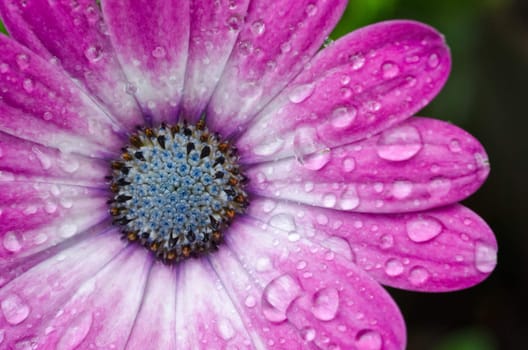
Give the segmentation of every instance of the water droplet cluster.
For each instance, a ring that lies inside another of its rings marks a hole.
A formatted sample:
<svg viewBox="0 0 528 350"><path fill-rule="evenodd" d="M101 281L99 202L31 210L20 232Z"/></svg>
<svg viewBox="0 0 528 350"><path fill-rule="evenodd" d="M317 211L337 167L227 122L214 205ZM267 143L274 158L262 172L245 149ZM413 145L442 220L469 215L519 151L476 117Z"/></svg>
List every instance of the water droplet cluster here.
<svg viewBox="0 0 528 350"><path fill-rule="evenodd" d="M124 237L132 242L137 242L153 252L159 259L167 263L177 262L188 257L196 256L215 250L222 239L223 233L237 214L243 213L248 204L247 197L243 187L247 180L241 172L237 162L238 158L235 148L207 130L202 120L195 125L181 123L171 126L163 125L158 128L144 128L130 136L129 145L125 147L120 160L112 162L112 174L110 187L113 194L110 204L110 212L114 219L114 224L119 225Z"/></svg>

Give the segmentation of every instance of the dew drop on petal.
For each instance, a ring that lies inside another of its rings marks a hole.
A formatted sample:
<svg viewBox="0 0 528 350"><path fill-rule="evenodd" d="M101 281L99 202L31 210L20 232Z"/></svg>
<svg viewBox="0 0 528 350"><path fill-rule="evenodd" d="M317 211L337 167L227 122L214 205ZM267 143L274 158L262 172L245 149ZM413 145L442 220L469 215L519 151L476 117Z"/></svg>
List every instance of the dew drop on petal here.
<svg viewBox="0 0 528 350"><path fill-rule="evenodd" d="M16 62L18 66L21 70L24 70L28 68L30 63L29 64L30 60L29 57L25 54L18 54L16 57Z"/></svg>
<svg viewBox="0 0 528 350"><path fill-rule="evenodd" d="M265 29L265 25L263 21L262 20L258 20L254 22L253 22L251 26L252 32L256 35L261 35L264 33Z"/></svg>
<svg viewBox="0 0 528 350"><path fill-rule="evenodd" d="M420 133L415 127L408 125L403 125L383 132L377 142L377 153L380 158L391 161L400 161L407 160L413 157L422 149L423 145Z"/></svg>
<svg viewBox="0 0 528 350"><path fill-rule="evenodd" d="M495 268L497 261L497 250L496 248L478 240L475 245L475 266L477 270L483 273L487 273L491 272Z"/></svg>
<svg viewBox="0 0 528 350"><path fill-rule="evenodd" d="M360 200L356 190L354 186L350 185L349 185L347 189L341 196L339 201L339 205L341 209L346 210L352 210L358 207L360 203Z"/></svg>
<svg viewBox="0 0 528 350"><path fill-rule="evenodd" d="M365 64L365 58L362 54L358 53L360 54L356 54L350 57L350 61L352 65L352 69L354 70L358 70L362 68Z"/></svg>
<svg viewBox="0 0 528 350"><path fill-rule="evenodd" d="M335 253L346 258L351 261L355 261L355 257L351 247L347 240L343 238L336 236L332 236L322 242L321 244Z"/></svg>
<svg viewBox="0 0 528 350"><path fill-rule="evenodd" d="M232 339L235 335L235 330L232 325L229 319L223 319L219 320L217 325L219 336L226 341Z"/></svg>
<svg viewBox="0 0 528 350"><path fill-rule="evenodd" d="M158 59L162 58L166 56L166 52L165 48L164 48L160 46L156 46L152 51L152 55L154 58L158 58Z"/></svg>
<svg viewBox="0 0 528 350"><path fill-rule="evenodd" d="M295 230L296 226L294 218L290 214L282 213L272 216L268 222L271 226L287 232L291 232Z"/></svg>
<svg viewBox="0 0 528 350"><path fill-rule="evenodd" d="M441 177L433 179L427 186L427 189L431 196L438 197L442 197L446 195L450 192L452 184L450 179L449 179Z"/></svg>
<svg viewBox="0 0 528 350"><path fill-rule="evenodd" d="M355 169L356 163L354 158L350 157L343 159L343 170L346 172L351 172Z"/></svg>
<svg viewBox="0 0 528 350"><path fill-rule="evenodd" d="M18 325L28 318L30 312L30 308L18 295L14 294L10 294L1 302L0 306L6 320L9 324L14 325Z"/></svg>
<svg viewBox="0 0 528 350"><path fill-rule="evenodd" d="M335 318L337 314L339 308L339 304L340 300L338 291L334 288L323 288L315 293L313 299L312 312L314 316L318 319L322 321L329 321Z"/></svg>
<svg viewBox="0 0 528 350"><path fill-rule="evenodd" d="M300 103L304 101L310 96L311 96L314 91L314 85L312 84L304 84L302 85L296 86L289 94L288 96L289 100L293 103Z"/></svg>
<svg viewBox="0 0 528 350"><path fill-rule="evenodd" d="M316 336L316 331L314 328L310 327L305 327L300 330L300 334L303 340L310 342L314 340Z"/></svg>
<svg viewBox="0 0 528 350"><path fill-rule="evenodd" d="M392 193L395 198L399 199L403 199L407 197L411 194L413 188L413 184L409 181L405 181L401 180L399 181L395 181L392 186Z"/></svg>
<svg viewBox="0 0 528 350"><path fill-rule="evenodd" d="M262 312L265 318L271 322L281 322L287 319L286 312L291 303L301 294L302 290L299 284L295 279L295 278L288 274L284 274L274 279L268 283L264 289L262 297Z"/></svg>
<svg viewBox="0 0 528 350"><path fill-rule="evenodd" d="M450 151L454 153L458 153L461 152L462 149L461 148L460 141L457 139L452 139L449 144L448 147Z"/></svg>
<svg viewBox="0 0 528 350"><path fill-rule="evenodd" d="M416 286L418 286L422 285L427 282L430 276L430 273L424 267L420 266L414 266L410 271L409 275L409 279L410 283Z"/></svg>
<svg viewBox="0 0 528 350"><path fill-rule="evenodd" d="M395 63L391 61L387 61L382 64L382 75L384 79L388 79L396 77L399 74L400 70L399 66Z"/></svg>
<svg viewBox="0 0 528 350"><path fill-rule="evenodd" d="M391 249L394 244L394 238L392 235L388 234L385 234L380 237L380 247L383 249Z"/></svg>
<svg viewBox="0 0 528 350"><path fill-rule="evenodd" d="M333 127L340 129L349 127L353 123L355 119L357 114L357 110L353 107L341 107L337 108L332 112L331 119L331 123Z"/></svg>
<svg viewBox="0 0 528 350"><path fill-rule="evenodd" d="M7 251L15 253L20 251L22 247L22 246L18 238L14 232L8 231L4 236L3 241L3 245L4 247Z"/></svg>
<svg viewBox="0 0 528 350"><path fill-rule="evenodd" d="M103 54L101 47L97 46L89 46L84 52L84 54L86 58L89 62L94 63L98 61L102 58Z"/></svg>
<svg viewBox="0 0 528 350"><path fill-rule="evenodd" d="M25 91L29 93L33 92L35 87L33 81L31 79L27 78L28 79L24 79L23 83L23 87Z"/></svg>
<svg viewBox="0 0 528 350"><path fill-rule="evenodd" d="M383 341L381 336L376 330L365 329L358 332L355 339L356 343L356 348L359 350L382 350Z"/></svg>
<svg viewBox="0 0 528 350"><path fill-rule="evenodd" d="M93 318L91 313L82 313L71 323L68 326L58 343L56 350L73 350L77 348L81 342L85 339L89 332L91 327Z"/></svg>
<svg viewBox="0 0 528 350"><path fill-rule="evenodd" d="M400 275L403 273L404 269L403 265L399 260L391 258L392 259L387 260L385 264L385 271L387 275L391 277L395 277Z"/></svg>
<svg viewBox="0 0 528 350"><path fill-rule="evenodd" d="M246 298L244 303L248 308L252 308L256 306L256 299L252 296L251 295Z"/></svg>
<svg viewBox="0 0 528 350"><path fill-rule="evenodd" d="M429 57L427 62L429 66L429 67L434 68L438 67L440 61L438 56L436 53L432 53Z"/></svg>
<svg viewBox="0 0 528 350"><path fill-rule="evenodd" d="M440 234L443 228L442 224L436 219L432 217L428 216L420 216L409 220L406 224L406 228L408 237L413 241L419 243L428 241L434 238Z"/></svg>
<svg viewBox="0 0 528 350"><path fill-rule="evenodd" d="M328 193L323 196L323 206L329 208L331 208L335 206L337 201L336 195L332 193Z"/></svg>

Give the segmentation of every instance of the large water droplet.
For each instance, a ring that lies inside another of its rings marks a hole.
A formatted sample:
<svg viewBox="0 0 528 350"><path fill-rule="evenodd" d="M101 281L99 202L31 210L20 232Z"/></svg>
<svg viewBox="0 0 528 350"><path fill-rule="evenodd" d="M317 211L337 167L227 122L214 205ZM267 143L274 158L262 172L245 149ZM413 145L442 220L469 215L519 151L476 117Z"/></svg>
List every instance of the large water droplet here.
<svg viewBox="0 0 528 350"><path fill-rule="evenodd" d="M399 260L391 258L392 259L387 260L385 264L385 271L387 275L391 277L395 277L400 275L403 273L404 269L403 265Z"/></svg>
<svg viewBox="0 0 528 350"><path fill-rule="evenodd" d="M35 87L33 82L34 81L28 78L23 80L23 88L26 92L31 93L33 92Z"/></svg>
<svg viewBox="0 0 528 350"><path fill-rule="evenodd" d="M430 274L428 270L421 266L416 266L411 269L411 270L409 274L409 279L410 283L416 286L418 286L422 285L427 282L430 276Z"/></svg>
<svg viewBox="0 0 528 350"><path fill-rule="evenodd" d="M357 111L354 107L350 106L351 107L341 107L337 108L332 112L331 121L332 126L340 129L349 127L354 121L357 115Z"/></svg>
<svg viewBox="0 0 528 350"><path fill-rule="evenodd" d="M384 79L388 79L396 77L399 73L400 70L398 65L395 63L391 61L386 61L388 62L383 63L381 68L382 72L382 75Z"/></svg>
<svg viewBox="0 0 528 350"><path fill-rule="evenodd" d="M360 200L356 190L354 186L352 185L348 185L348 187L345 192L341 195L339 202L339 205L341 209L346 210L351 210L356 208L359 206Z"/></svg>
<svg viewBox="0 0 528 350"><path fill-rule="evenodd" d="M355 168L356 163L354 158L350 157L343 159L343 170L346 172L350 172L354 170Z"/></svg>
<svg viewBox="0 0 528 350"><path fill-rule="evenodd" d="M92 324L92 313L82 313L72 322L68 323L68 327L62 336L57 345L56 350L73 350L77 348L81 342L85 339L88 334Z"/></svg>
<svg viewBox="0 0 528 350"><path fill-rule="evenodd" d="M443 227L441 223L436 219L432 217L428 216L420 216L407 221L406 226L407 233L410 239L415 242L425 242L430 240L434 238L439 235Z"/></svg>
<svg viewBox="0 0 528 350"><path fill-rule="evenodd" d="M436 53L432 53L429 57L427 62L429 66L429 67L434 68L438 67L439 63L440 62L439 57Z"/></svg>
<svg viewBox="0 0 528 350"><path fill-rule="evenodd" d="M17 325L23 322L29 316L30 310L29 306L16 294L10 294L1 302L0 306L7 322L12 325Z"/></svg>
<svg viewBox="0 0 528 350"><path fill-rule="evenodd" d="M427 189L431 196L438 197L442 197L446 195L450 192L451 186L452 185L451 180L450 180L446 178L435 178L428 184Z"/></svg>
<svg viewBox="0 0 528 350"><path fill-rule="evenodd" d="M330 150L324 149L314 153L297 158L300 161L304 168L315 171L323 168L330 161L331 157Z"/></svg>
<svg viewBox="0 0 528 350"><path fill-rule="evenodd" d="M286 312L291 303L301 294L302 289L296 279L290 275L284 274L272 280L264 289L262 299L262 312L265 318L272 322L281 322L287 319Z"/></svg>
<svg viewBox="0 0 528 350"><path fill-rule="evenodd" d="M324 321L329 321L335 318L339 308L339 304L340 300L338 291L334 288L323 288L315 293L313 301L312 310L313 315L318 319Z"/></svg>
<svg viewBox="0 0 528 350"><path fill-rule="evenodd" d="M355 260L354 254L350 245L346 239L336 236L332 236L324 241L320 244L329 249L339 255L342 256L351 261Z"/></svg>
<svg viewBox="0 0 528 350"><path fill-rule="evenodd" d="M413 186L411 182L409 181L405 181L401 180L399 181L395 181L392 186L392 193L395 198L399 199L403 199L409 196L412 191Z"/></svg>
<svg viewBox="0 0 528 350"><path fill-rule="evenodd" d="M383 132L377 143L377 153L380 158L392 161L400 161L407 160L413 157L422 149L423 145L420 133L415 127L408 125L403 125Z"/></svg>
<svg viewBox="0 0 528 350"><path fill-rule="evenodd" d="M284 140L280 138L273 138L272 140L268 140L264 143L258 145L253 148L253 149L254 154L261 156L269 156L274 154L277 152L282 148L284 144Z"/></svg>
<svg viewBox="0 0 528 350"><path fill-rule="evenodd" d="M358 332L356 336L356 344L357 350L381 350L383 343L382 337L376 330L365 329Z"/></svg>
<svg viewBox="0 0 528 350"><path fill-rule="evenodd" d="M295 220L292 215L285 213L280 213L282 214L278 214L271 217L268 223L272 226L279 229L287 232L291 232L295 230L296 228Z"/></svg>
<svg viewBox="0 0 528 350"><path fill-rule="evenodd" d="M387 249L392 248L392 247L394 244L394 238L393 236L389 234L385 234L380 237L380 247L383 249Z"/></svg>
<svg viewBox="0 0 528 350"><path fill-rule="evenodd" d="M336 205L337 199L336 195L332 193L328 193L323 196L323 200L322 202L323 206L328 208L332 208Z"/></svg>
<svg viewBox="0 0 528 350"><path fill-rule="evenodd" d="M314 91L314 84L305 84L297 86L289 93L288 97L289 99L292 103L300 103L304 101L310 96L311 96Z"/></svg>
<svg viewBox="0 0 528 350"><path fill-rule="evenodd" d="M14 232L8 231L5 235L3 239L3 245L4 247L7 251L15 253L20 251L22 247L22 246L18 238Z"/></svg>
<svg viewBox="0 0 528 350"><path fill-rule="evenodd" d="M43 169L47 170L48 169L52 166L52 162L51 158L47 155L41 150L38 147L34 146L32 148L32 152L35 154L41 165Z"/></svg>
<svg viewBox="0 0 528 350"><path fill-rule="evenodd" d="M496 248L478 240L475 245L475 265L478 270L483 273L487 273L491 272L495 268L497 261L497 250Z"/></svg>

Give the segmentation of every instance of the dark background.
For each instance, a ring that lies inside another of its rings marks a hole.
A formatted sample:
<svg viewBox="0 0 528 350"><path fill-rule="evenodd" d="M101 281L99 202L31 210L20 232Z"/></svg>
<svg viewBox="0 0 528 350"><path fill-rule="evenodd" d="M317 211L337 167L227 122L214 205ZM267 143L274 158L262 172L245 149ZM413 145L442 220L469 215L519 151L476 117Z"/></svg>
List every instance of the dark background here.
<svg viewBox="0 0 528 350"><path fill-rule="evenodd" d="M408 350L491 350L528 349L528 242L527 229L528 207L524 201L528 196L528 134L526 109L528 102L528 0L350 0L346 13L332 36L333 40L359 27L386 19L404 18L422 21L435 27L444 34L452 52L453 64L451 76L441 94L420 114L450 121L462 127L478 138L486 148L491 162L491 174L484 186L464 203L483 216L495 232L499 243L499 260L497 268L487 281L469 290L442 294L429 294L390 290L406 318L408 329Z"/></svg>
<svg viewBox="0 0 528 350"><path fill-rule="evenodd" d="M356 28L385 19L406 18L425 22L435 27L444 34L452 52L453 64L451 76L442 92L420 115L448 120L464 128L480 140L489 154L491 165L491 174L482 188L464 203L482 216L496 233L499 246L498 266L489 279L469 290L443 294L427 294L390 290L406 318L408 329L408 350L477 350L528 349L528 206L526 202L528 196L528 0L350 0L349 7L332 38L337 38Z"/></svg>

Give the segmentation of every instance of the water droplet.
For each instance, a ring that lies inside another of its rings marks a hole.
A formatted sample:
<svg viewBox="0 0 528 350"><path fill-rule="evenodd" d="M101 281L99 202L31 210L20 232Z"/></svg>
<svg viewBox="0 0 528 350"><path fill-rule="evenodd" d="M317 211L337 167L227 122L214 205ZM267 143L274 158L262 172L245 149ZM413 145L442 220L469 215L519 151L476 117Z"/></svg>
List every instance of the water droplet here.
<svg viewBox="0 0 528 350"><path fill-rule="evenodd" d="M438 67L440 60L439 62L439 57L436 53L432 53L429 57L428 59L428 63L429 67L434 68Z"/></svg>
<svg viewBox="0 0 528 350"><path fill-rule="evenodd" d="M411 269L411 270L409 274L409 279L410 283L416 286L422 285L427 282L430 276L430 274L424 267L420 266L416 266Z"/></svg>
<svg viewBox="0 0 528 350"><path fill-rule="evenodd" d="M391 61L386 61L388 62L383 63L381 69L382 67L382 74L383 78L388 79L396 77L399 73L400 70L398 65L395 63Z"/></svg>
<svg viewBox="0 0 528 350"><path fill-rule="evenodd" d="M325 247L329 249L339 255L342 256L351 261L355 260L354 254L351 247L346 239L336 236L332 236L320 243Z"/></svg>
<svg viewBox="0 0 528 350"><path fill-rule="evenodd" d="M357 350L381 350L383 341L381 336L376 330L365 329L358 332L356 336L356 344Z"/></svg>
<svg viewBox="0 0 528 350"><path fill-rule="evenodd" d="M403 199L409 196L412 191L413 186L411 182L407 181L399 180L401 181L395 181L392 186L392 193L395 198L399 199Z"/></svg>
<svg viewBox="0 0 528 350"><path fill-rule="evenodd" d="M284 274L272 280L264 289L262 299L262 312L265 318L271 322L281 322L287 319L286 312L291 303L301 294L302 289L293 276L287 274Z"/></svg>
<svg viewBox="0 0 528 350"><path fill-rule="evenodd" d="M310 342L314 340L316 336L316 332L314 328L310 327L305 327L300 330L300 334L303 339L308 342Z"/></svg>
<svg viewBox="0 0 528 350"><path fill-rule="evenodd" d="M156 46L152 51L152 55L153 57L158 59L163 58L166 56L166 52L165 48L161 46Z"/></svg>
<svg viewBox="0 0 528 350"><path fill-rule="evenodd" d="M246 307L251 308L255 307L256 305L256 300L253 296L249 295L245 300L245 303Z"/></svg>
<svg viewBox="0 0 528 350"><path fill-rule="evenodd" d="M132 95L136 94L137 90L138 90L137 85L134 84L129 82L125 86L125 92L130 95Z"/></svg>
<svg viewBox="0 0 528 350"><path fill-rule="evenodd" d="M253 23L251 27L252 31L255 35L261 35L264 33L265 29L265 24L262 20L258 20Z"/></svg>
<svg viewBox="0 0 528 350"><path fill-rule="evenodd" d="M98 61L102 58L103 54L103 49L99 46L89 46L84 52L85 56L88 60L89 62L94 63Z"/></svg>
<svg viewBox="0 0 528 350"><path fill-rule="evenodd" d="M394 259L390 259L386 261L385 266L385 271L387 275L391 277L395 277L400 275L403 273L404 269L403 264L398 260Z"/></svg>
<svg viewBox="0 0 528 350"><path fill-rule="evenodd" d="M460 141L457 139L452 139L449 144L448 147L450 151L454 153L458 153L461 152L462 149L461 148Z"/></svg>
<svg viewBox="0 0 528 350"><path fill-rule="evenodd" d="M435 178L428 184L427 188L429 193L433 196L438 197L442 197L446 195L450 192L451 186L452 185L451 180L450 180L446 178Z"/></svg>
<svg viewBox="0 0 528 350"><path fill-rule="evenodd" d="M78 228L77 227L75 224L64 224L59 228L59 232L62 237L67 238L71 237L72 236L77 233Z"/></svg>
<svg viewBox="0 0 528 350"><path fill-rule="evenodd" d="M389 234L385 234L380 237L380 247L383 249L387 249L391 248L394 244L394 238L393 236Z"/></svg>
<svg viewBox="0 0 528 350"><path fill-rule="evenodd" d="M346 172L350 172L354 170L356 165L355 159L351 157L347 158L346 157L343 161L343 170Z"/></svg>
<svg viewBox="0 0 528 350"><path fill-rule="evenodd" d="M346 210L351 210L356 208L359 206L360 200L356 190L354 186L353 185L349 185L346 187L348 187L346 191L342 194L339 201L339 205L341 209Z"/></svg>
<svg viewBox="0 0 528 350"><path fill-rule="evenodd" d="M335 206L337 201L336 195L332 193L328 193L323 196L323 203L322 203L324 207L331 208Z"/></svg>
<svg viewBox="0 0 528 350"><path fill-rule="evenodd" d="M233 338L235 334L235 331L230 321L230 320L224 318L219 320L217 325L219 334L221 338L227 341L228 340Z"/></svg>
<svg viewBox="0 0 528 350"><path fill-rule="evenodd" d="M258 145L253 148L253 151L255 155L262 156L268 156L272 155L276 153L282 148L284 144L284 140L280 138L274 138L271 140L267 140L267 142Z"/></svg>
<svg viewBox="0 0 528 350"><path fill-rule="evenodd" d="M23 87L25 91L29 93L33 92L35 87L33 81L31 79L27 78L28 79L24 79L23 83Z"/></svg>
<svg viewBox="0 0 528 350"><path fill-rule="evenodd" d="M292 47L291 48L291 44L289 42L285 42L283 43L282 43L280 47L281 51L283 54L286 53L290 52Z"/></svg>
<svg viewBox="0 0 528 350"><path fill-rule="evenodd" d="M278 214L271 217L268 223L272 226L279 229L287 232L291 232L295 230L296 228L295 219L290 214L284 213L280 213L282 214Z"/></svg>
<svg viewBox="0 0 528 350"><path fill-rule="evenodd" d="M47 111L43 114L42 118L47 121L51 120L53 118L53 114L51 112Z"/></svg>
<svg viewBox="0 0 528 350"><path fill-rule="evenodd" d="M34 146L32 148L32 152L36 155L43 169L45 169L45 170L50 168L52 164L52 161L50 157L41 151L38 147Z"/></svg>
<svg viewBox="0 0 528 350"><path fill-rule="evenodd" d="M318 319L322 321L329 321L335 318L339 308L339 304L340 300L338 291L334 288L323 288L315 293L313 298L312 311L313 315Z"/></svg>
<svg viewBox="0 0 528 350"><path fill-rule="evenodd" d="M365 57L362 54L358 53L360 54L356 54L350 57L350 60L352 67L353 70L357 70L361 69L364 65L366 60L365 61Z"/></svg>
<svg viewBox="0 0 528 350"><path fill-rule="evenodd" d="M315 171L323 168L330 161L331 157L330 151L328 149L324 149L317 152L297 158L306 169Z"/></svg>
<svg viewBox="0 0 528 350"><path fill-rule="evenodd" d="M314 4L308 4L306 8L306 12L309 17L311 17L315 16L318 10L317 6Z"/></svg>
<svg viewBox="0 0 528 350"><path fill-rule="evenodd" d="M413 56L409 56L405 57L405 62L411 64L416 63L420 61L420 56L416 55L411 55Z"/></svg>
<svg viewBox="0 0 528 350"><path fill-rule="evenodd" d="M436 219L432 217L428 216L421 216L421 215L406 222L406 227L407 233L410 239L415 242L425 242L430 240L434 238L439 235L443 228L442 224Z"/></svg>
<svg viewBox="0 0 528 350"><path fill-rule="evenodd" d="M315 89L314 84L304 84L297 86L290 92L288 96L289 100L293 103L300 103L304 101L310 96L311 96Z"/></svg>
<svg viewBox="0 0 528 350"><path fill-rule="evenodd" d="M6 320L9 324L13 325L17 325L23 322L29 316L30 310L29 306L16 294L10 294L1 302L0 306Z"/></svg>
<svg viewBox="0 0 528 350"><path fill-rule="evenodd" d="M14 232L10 231L4 235L3 241L3 245L4 247L7 251L15 253L20 251L22 247L22 246L18 238Z"/></svg>
<svg viewBox="0 0 528 350"><path fill-rule="evenodd" d="M256 260L256 264L255 267L258 272L261 272L270 271L273 267L271 260L267 257L261 257Z"/></svg>
<svg viewBox="0 0 528 350"><path fill-rule="evenodd" d="M16 62L18 66L21 70L24 70L28 68L29 66L30 61L29 57L25 54L18 54L16 57Z"/></svg>
<svg viewBox="0 0 528 350"><path fill-rule="evenodd" d="M227 21L228 26L232 29L230 30L234 30L236 31L240 29L241 21L241 20L238 16L234 15L230 17L229 17Z"/></svg>
<svg viewBox="0 0 528 350"><path fill-rule="evenodd" d="M413 157L422 149L423 145L420 133L415 127L408 125L403 125L383 132L377 142L377 153L380 158L392 161L400 161L407 160Z"/></svg>
<svg viewBox="0 0 528 350"><path fill-rule="evenodd" d="M497 261L497 250L496 248L478 240L475 245L475 265L478 271L483 273L487 273L491 272L495 268Z"/></svg>
<svg viewBox="0 0 528 350"><path fill-rule="evenodd" d="M57 345L56 350L73 350L77 348L81 342L85 339L89 332L92 324L92 313L82 313L72 322L68 323L68 327L62 336Z"/></svg>
<svg viewBox="0 0 528 350"><path fill-rule="evenodd" d="M371 100L366 102L366 107L369 111L373 112L376 112L380 110L381 109L381 105L379 102L374 100Z"/></svg>
<svg viewBox="0 0 528 350"><path fill-rule="evenodd" d="M336 128L346 128L350 126L354 121L357 114L357 110L353 107L340 107L335 109L332 113L331 118L331 124Z"/></svg>

